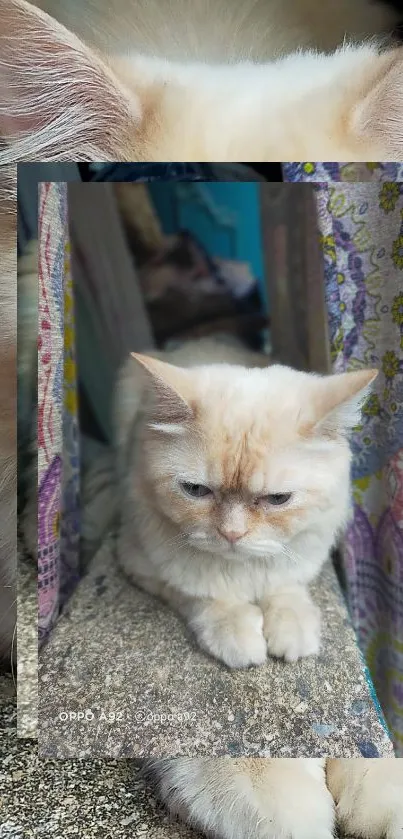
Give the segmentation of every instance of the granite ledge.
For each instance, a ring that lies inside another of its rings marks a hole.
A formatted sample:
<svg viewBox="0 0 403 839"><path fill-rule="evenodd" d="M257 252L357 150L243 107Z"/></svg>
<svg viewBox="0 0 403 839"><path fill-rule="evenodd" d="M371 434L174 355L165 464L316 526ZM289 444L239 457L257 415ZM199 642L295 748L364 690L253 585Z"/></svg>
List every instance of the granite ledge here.
<svg viewBox="0 0 403 839"><path fill-rule="evenodd" d="M1 789L0 798L0 839L27 839L33 837L53 835L54 839L83 836L87 839L116 839L143 839L202 839L201 834L184 824L172 819L156 799L153 789L146 784L141 773L140 761L109 760L73 760L63 761L39 759L37 744L27 739L23 740L16 737L16 707L15 686L9 676L0 674L0 763L2 768L0 772Z"/></svg>
<svg viewBox="0 0 403 839"><path fill-rule="evenodd" d="M313 590L313 597L320 606L323 618L323 642L321 656L288 665L270 658L265 666L244 671L231 671L199 650L184 624L168 607L129 584L116 566L112 534L102 544L40 657L39 744L42 757L65 758L223 755L276 757L331 756L335 757L386 756L393 754L391 743L373 702L356 642L332 565L328 564Z"/></svg>

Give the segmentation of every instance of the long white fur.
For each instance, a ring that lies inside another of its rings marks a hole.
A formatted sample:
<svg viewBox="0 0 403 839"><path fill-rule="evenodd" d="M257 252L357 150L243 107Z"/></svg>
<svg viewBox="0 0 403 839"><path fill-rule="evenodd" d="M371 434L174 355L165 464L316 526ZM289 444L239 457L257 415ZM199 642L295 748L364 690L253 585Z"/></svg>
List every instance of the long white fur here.
<svg viewBox="0 0 403 839"><path fill-rule="evenodd" d="M0 165L5 165L33 159L51 161L71 159L84 160L113 160L119 157L124 126L131 121L135 124L139 114L135 93L124 95L124 85L118 83L105 59L92 52L73 34L24 1L5 0L0 9L0 135L7 138L7 147L0 147Z"/></svg>
<svg viewBox="0 0 403 839"><path fill-rule="evenodd" d="M332 839L337 824L343 828L343 835L350 835L358 839L401 839L403 828L403 762L395 759L369 759L331 760L319 759L275 759L179 758L157 762L153 767L157 774L160 794L170 810L215 839Z"/></svg>
<svg viewBox="0 0 403 839"><path fill-rule="evenodd" d="M116 35L110 42L111 57L104 57L85 46L71 33L22 0L4 0L0 9L0 136L6 137L6 145L0 148L0 163L12 163L22 159L114 159L143 161L210 160L394 160L403 159L402 115L403 61L396 52L396 71L386 79L388 61L371 37L383 38L393 27L396 17L387 6L364 0L345 0L336 4L328 0L297 0L286 4L277 0L222 0L209 4L149 2L134 5L91 3L76 16L77 7L53 2L38 3L76 29L106 47L100 33L103 18ZM373 102L367 95L380 79L381 87ZM382 103L387 97L391 105L384 109Z"/></svg>
<svg viewBox="0 0 403 839"><path fill-rule="evenodd" d="M329 55L313 50L298 50L262 64L244 61L231 65L209 65L205 63L175 63L133 54L117 61L120 75L129 83L129 79L138 80L143 91L157 86L163 89L158 117L160 129L146 145L149 160L209 160L236 161L247 157L252 161L297 160L347 161L402 160L403 155L400 113L402 108L400 86L403 81L403 55L398 80L392 86L395 94L390 106L389 132L381 131L382 120L379 116L379 129L376 135L362 130L368 104L360 91L365 91L378 77L384 60L377 42L369 41L359 46L347 42ZM357 114L353 105L349 116L346 102L359 100L361 108Z"/></svg>
<svg viewBox="0 0 403 839"><path fill-rule="evenodd" d="M369 37L386 33L394 26L398 15L386 4L364 0L321 0L287 0L287 4L280 0L206 0L203 4L190 0L108 0L38 0L37 5L96 47L116 53L129 50L150 57L181 63L199 61L212 64L243 61L263 62L300 49L316 48L327 53L342 44L345 36L355 43L361 42Z"/></svg>

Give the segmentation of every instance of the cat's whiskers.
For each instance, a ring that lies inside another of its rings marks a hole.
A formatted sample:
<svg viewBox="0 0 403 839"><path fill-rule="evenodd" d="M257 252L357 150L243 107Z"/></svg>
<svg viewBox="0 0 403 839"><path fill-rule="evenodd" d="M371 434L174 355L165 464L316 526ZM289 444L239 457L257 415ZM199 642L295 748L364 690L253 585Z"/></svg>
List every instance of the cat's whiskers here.
<svg viewBox="0 0 403 839"><path fill-rule="evenodd" d="M184 548L188 549L191 544L188 534L180 531L169 538L163 538L156 546L157 551L162 548L169 550L175 548Z"/></svg>
<svg viewBox="0 0 403 839"><path fill-rule="evenodd" d="M182 533L180 533L175 536L169 539L165 539L157 545L157 549L161 548L168 549L180 547L185 547L187 544L186 536Z"/></svg>
<svg viewBox="0 0 403 839"><path fill-rule="evenodd" d="M293 549L288 546L284 545L281 546L282 550L282 554L283 553L290 559L294 562L297 563L303 561L299 554L296 553Z"/></svg>

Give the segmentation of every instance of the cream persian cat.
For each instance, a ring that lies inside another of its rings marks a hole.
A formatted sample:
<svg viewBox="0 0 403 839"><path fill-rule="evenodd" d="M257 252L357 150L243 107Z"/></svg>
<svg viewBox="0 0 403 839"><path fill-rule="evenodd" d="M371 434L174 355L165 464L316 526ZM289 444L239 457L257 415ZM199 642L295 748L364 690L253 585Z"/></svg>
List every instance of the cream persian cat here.
<svg viewBox="0 0 403 839"><path fill-rule="evenodd" d="M58 19L60 23L24 0L2 0L0 7L0 164L27 159L127 160L142 161L272 161L285 160L364 161L403 161L403 48L395 48L388 38L399 18L392 6L375 0L199 0L85 0L37 0L36 4ZM62 23L93 44L86 45Z"/></svg>
<svg viewBox="0 0 403 839"><path fill-rule="evenodd" d="M347 835L360 839L401 839L403 832L403 761L395 759L283 759L180 758L157 762L152 769L156 772L159 783L160 794L171 810L215 839L332 839L336 825Z"/></svg>
<svg viewBox="0 0 403 839"><path fill-rule="evenodd" d="M347 520L350 500L350 452L347 433L358 422L361 404L378 372L369 370L324 377L276 365L262 367L262 356L249 355L242 349L205 339L153 357L138 355L124 363L117 390L117 416L121 519L118 543L118 559L124 570L136 584L170 603L187 621L202 648L232 668L263 664L268 653L289 661L318 653L320 642L320 617L307 586L316 577Z"/></svg>

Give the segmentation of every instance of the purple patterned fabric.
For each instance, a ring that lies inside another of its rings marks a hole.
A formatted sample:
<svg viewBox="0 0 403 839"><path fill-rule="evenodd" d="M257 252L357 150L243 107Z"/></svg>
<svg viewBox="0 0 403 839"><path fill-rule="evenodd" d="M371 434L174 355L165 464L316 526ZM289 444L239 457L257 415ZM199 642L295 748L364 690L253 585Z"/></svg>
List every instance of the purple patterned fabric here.
<svg viewBox="0 0 403 839"><path fill-rule="evenodd" d="M325 269L325 294L328 313L332 360L335 371L375 366L380 372L373 391L364 408L362 421L353 436L353 517L346 536L344 555L350 608L357 634L393 737L397 755L403 756L403 184L394 180L399 177L403 180L403 164L363 165L307 164L285 164L285 177L294 180L315 180L321 182L316 189L319 222Z"/></svg>
<svg viewBox="0 0 403 839"><path fill-rule="evenodd" d="M39 331L38 344L38 602L39 608L38 627L40 643L44 640L56 622L61 606L77 581L78 558L78 449L76 391L74 353L74 328L69 265L69 251L67 217L67 184L57 183L43 183L40 188L39 209Z"/></svg>
<svg viewBox="0 0 403 839"><path fill-rule="evenodd" d="M316 183L337 182L396 181L403 180L403 163L388 163L384 164L376 163L343 163L302 162L298 163L282 163L285 180L292 182L309 181Z"/></svg>

